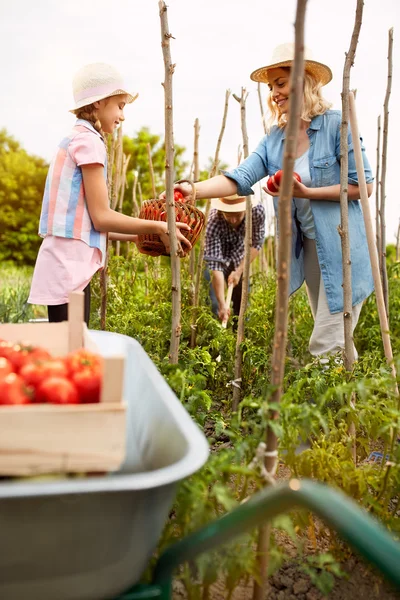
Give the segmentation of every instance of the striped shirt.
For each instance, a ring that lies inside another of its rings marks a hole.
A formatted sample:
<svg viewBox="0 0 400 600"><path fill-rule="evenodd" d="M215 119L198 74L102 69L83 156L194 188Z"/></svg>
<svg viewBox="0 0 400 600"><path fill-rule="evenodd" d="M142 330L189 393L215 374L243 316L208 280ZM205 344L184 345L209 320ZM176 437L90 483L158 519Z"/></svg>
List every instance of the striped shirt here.
<svg viewBox="0 0 400 600"><path fill-rule="evenodd" d="M212 208L208 221L206 230L205 257L209 269L215 271L223 271L226 278L232 270L236 270L244 258L245 218L236 230L232 227L218 210ZM252 247L258 250L262 247L265 236L265 210L263 204L258 204L252 208Z"/></svg>
<svg viewBox="0 0 400 600"><path fill-rule="evenodd" d="M81 166L85 164L100 164L104 166L104 175L107 179L107 151L102 137L88 121L78 119L70 134L62 140L50 165L45 188L39 227L39 236L45 237L50 235L65 238L82 240L92 248L98 248L104 258L105 254L107 234L98 232L94 227L89 214L85 197Z"/></svg>

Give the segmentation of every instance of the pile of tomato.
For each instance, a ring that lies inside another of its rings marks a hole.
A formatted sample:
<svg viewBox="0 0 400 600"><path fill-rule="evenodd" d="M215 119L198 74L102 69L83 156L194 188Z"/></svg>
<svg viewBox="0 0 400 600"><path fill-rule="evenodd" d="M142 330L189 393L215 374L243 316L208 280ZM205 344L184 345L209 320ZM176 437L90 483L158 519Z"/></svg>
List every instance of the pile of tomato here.
<svg viewBox="0 0 400 600"><path fill-rule="evenodd" d="M48 351L43 348L26 343L15 344L0 339L0 405L20 405L41 403L64 404L75 404L98 403L100 398L103 368L101 356L84 349L77 350L63 357L52 357Z"/></svg>

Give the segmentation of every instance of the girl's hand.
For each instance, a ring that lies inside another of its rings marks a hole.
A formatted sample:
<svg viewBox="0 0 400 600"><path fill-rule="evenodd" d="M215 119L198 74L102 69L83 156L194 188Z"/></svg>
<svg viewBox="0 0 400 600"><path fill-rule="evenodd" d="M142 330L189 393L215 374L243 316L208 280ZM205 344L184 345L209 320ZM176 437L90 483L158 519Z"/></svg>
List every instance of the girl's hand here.
<svg viewBox="0 0 400 600"><path fill-rule="evenodd" d="M179 184L174 184L174 191L179 191L182 193L184 202L190 201L194 201L192 191L192 187L190 184L186 183L183 183ZM159 199L164 200L166 200L166 192L165 190L159 195Z"/></svg>
<svg viewBox="0 0 400 600"><path fill-rule="evenodd" d="M178 245L177 248L178 252L178 256L184 257L187 253L192 247L191 243L190 243L180 231L181 229L190 230L190 228L187 224L183 223L176 223L176 232ZM169 233L167 227L167 223L165 223L165 230L160 234L160 238L163 243L165 247L167 252L170 253L170 242ZM187 247L184 248L182 244Z"/></svg>

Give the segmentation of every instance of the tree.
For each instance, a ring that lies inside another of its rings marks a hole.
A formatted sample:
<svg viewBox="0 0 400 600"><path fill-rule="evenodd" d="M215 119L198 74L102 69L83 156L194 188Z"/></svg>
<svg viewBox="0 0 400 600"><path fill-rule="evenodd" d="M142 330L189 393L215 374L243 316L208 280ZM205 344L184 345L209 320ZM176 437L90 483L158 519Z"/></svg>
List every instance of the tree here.
<svg viewBox="0 0 400 600"><path fill-rule="evenodd" d="M48 166L44 159L27 153L13 137L3 128L0 133L0 260L12 260L21 264L31 264L35 262L41 239L38 235L38 228L41 205Z"/></svg>
<svg viewBox="0 0 400 600"><path fill-rule="evenodd" d="M125 155L131 155L128 166L126 183L127 187L124 197L123 213L131 214L132 201L133 171L137 172L142 194L144 199L148 199L152 198L152 189L147 148L147 144L150 144L154 171L155 183L157 193L161 193L165 188L165 155L164 140L158 135L151 133L148 127L142 127L133 138L126 136L123 139L123 151ZM181 179L189 164L182 160L185 148L176 144L175 147L175 173L176 179Z"/></svg>

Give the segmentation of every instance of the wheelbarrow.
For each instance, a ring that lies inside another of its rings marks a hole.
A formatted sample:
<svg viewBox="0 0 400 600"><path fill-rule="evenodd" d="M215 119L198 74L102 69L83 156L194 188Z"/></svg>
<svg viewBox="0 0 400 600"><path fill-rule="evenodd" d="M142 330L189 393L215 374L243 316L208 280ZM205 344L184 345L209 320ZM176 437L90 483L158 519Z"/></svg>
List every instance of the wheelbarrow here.
<svg viewBox="0 0 400 600"><path fill-rule="evenodd" d="M152 582L147 585L138 583L156 546L173 501L176 485L203 465L208 455L208 447L205 437L183 408L140 345L126 336L104 332L90 332L104 355L124 353L126 360L124 388L128 407L128 444L126 460L119 472L103 477L37 482L0 482L0 600L142 600L151 599L168 600L171 596L173 573L179 565L296 506L310 509L323 518L356 549L379 568L395 584L400 586L400 547L382 527L343 494L313 482L296 480L261 492L228 514L168 548L157 562Z"/></svg>

